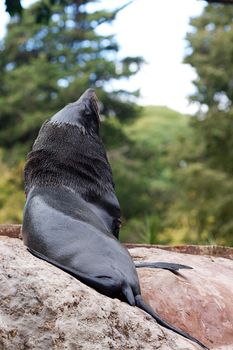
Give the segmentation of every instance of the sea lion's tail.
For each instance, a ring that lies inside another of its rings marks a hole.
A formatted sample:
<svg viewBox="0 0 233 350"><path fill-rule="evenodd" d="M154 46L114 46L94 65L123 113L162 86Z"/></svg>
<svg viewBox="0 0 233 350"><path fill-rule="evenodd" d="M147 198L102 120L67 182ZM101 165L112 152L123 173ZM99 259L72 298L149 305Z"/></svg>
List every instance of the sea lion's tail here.
<svg viewBox="0 0 233 350"><path fill-rule="evenodd" d="M204 349L208 350L210 349L201 342L186 332L179 329L171 325L162 319L150 306L145 303L141 295L138 295L134 296L131 288L128 284L122 287L122 292L126 299L129 304L133 306L137 305L136 306L143 310L151 316L156 320L158 324L170 330L171 330L187 339L192 341L196 343L202 347Z"/></svg>
<svg viewBox="0 0 233 350"><path fill-rule="evenodd" d="M170 330L171 330L187 339L188 339L196 343L202 347L204 349L208 350L210 349L201 342L186 332L179 329L171 325L162 319L161 318L150 306L145 303L141 295L137 295L136 297L135 295L135 303L139 308L143 310L147 313L151 315L157 322L157 323L166 328Z"/></svg>

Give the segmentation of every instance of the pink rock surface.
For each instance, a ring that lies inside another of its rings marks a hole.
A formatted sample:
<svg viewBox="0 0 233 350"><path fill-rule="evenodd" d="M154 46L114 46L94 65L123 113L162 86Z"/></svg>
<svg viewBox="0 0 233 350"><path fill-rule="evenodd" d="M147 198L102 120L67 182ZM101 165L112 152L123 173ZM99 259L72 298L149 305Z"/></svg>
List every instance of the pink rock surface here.
<svg viewBox="0 0 233 350"><path fill-rule="evenodd" d="M18 239L0 237L0 350L14 350L19 349L42 350L52 349L59 350L67 349L100 350L142 349L149 350L157 349L166 350L183 350L200 349L200 347L161 327L148 315L136 307L132 307L116 299L110 299L98 293L62 271L47 263L34 257L27 252L22 242ZM165 319L174 325L187 331L194 336L201 340L213 350L233 350L233 261L225 258L184 254L153 248L134 248L129 251L135 260L141 260L171 262L191 265L194 270L182 270L176 275L168 271L157 269L138 269L143 296L150 305Z"/></svg>
<svg viewBox="0 0 233 350"><path fill-rule="evenodd" d="M20 240L6 237L0 237L0 350L155 350L200 350L200 347L178 335L161 327L149 316L141 310L117 299L108 298L85 285L61 270L29 254Z"/></svg>
<svg viewBox="0 0 233 350"><path fill-rule="evenodd" d="M158 249L137 248L130 251L135 260L160 261L187 264L193 267L193 270L180 270L179 274L174 274L166 270L142 268L138 270L143 295L145 299L164 319L180 328L189 332L204 343L212 348L225 349L233 349L233 261L228 259L208 256L198 256L176 253Z"/></svg>

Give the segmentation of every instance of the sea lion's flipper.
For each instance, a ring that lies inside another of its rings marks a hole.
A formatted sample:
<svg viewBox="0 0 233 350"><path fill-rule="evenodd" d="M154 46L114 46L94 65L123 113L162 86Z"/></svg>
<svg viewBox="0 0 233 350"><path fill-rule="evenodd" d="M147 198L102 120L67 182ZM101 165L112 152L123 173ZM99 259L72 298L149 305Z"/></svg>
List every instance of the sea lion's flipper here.
<svg viewBox="0 0 233 350"><path fill-rule="evenodd" d="M93 276L87 275L79 271L73 269L69 267L63 265L54 260L49 258L38 252L32 249L28 248L27 248L30 253L38 258L43 260L59 268L65 272L76 278L83 283L92 288L96 290L102 294L104 294L110 297L112 297L118 292L122 289L122 285L121 280L117 281L109 276ZM135 301L134 304L135 306Z"/></svg>
<svg viewBox="0 0 233 350"><path fill-rule="evenodd" d="M123 283L122 289L122 293L125 297L127 301L131 306L135 306L135 299L132 289L129 284L125 283L124 285Z"/></svg>
<svg viewBox="0 0 233 350"><path fill-rule="evenodd" d="M161 318L150 306L145 303L141 295L137 295L136 297L135 295L135 302L138 307L143 310L150 315L156 320L158 324L170 330L171 330L187 339L188 339L196 343L202 347L203 349L210 350L210 349L201 342L186 332L179 329L171 325L162 319Z"/></svg>
<svg viewBox="0 0 233 350"><path fill-rule="evenodd" d="M193 268L187 265L177 264L173 263L159 262L147 262L141 261L143 262L134 262L136 268L140 268L144 267L149 268L154 268L165 269L171 271L177 271L180 269L193 269Z"/></svg>

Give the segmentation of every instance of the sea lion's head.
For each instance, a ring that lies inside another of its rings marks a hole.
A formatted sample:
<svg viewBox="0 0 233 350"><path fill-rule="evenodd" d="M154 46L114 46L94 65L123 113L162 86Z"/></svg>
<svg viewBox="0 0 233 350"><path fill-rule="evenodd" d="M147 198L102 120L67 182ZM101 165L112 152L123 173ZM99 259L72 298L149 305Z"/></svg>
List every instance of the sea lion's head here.
<svg viewBox="0 0 233 350"><path fill-rule="evenodd" d="M100 118L99 113L98 100L96 95L94 89L87 89L81 96L78 100L74 102L69 104L53 116L50 120L53 123L59 124L64 123L74 125L79 127L88 132L99 134L99 130Z"/></svg>

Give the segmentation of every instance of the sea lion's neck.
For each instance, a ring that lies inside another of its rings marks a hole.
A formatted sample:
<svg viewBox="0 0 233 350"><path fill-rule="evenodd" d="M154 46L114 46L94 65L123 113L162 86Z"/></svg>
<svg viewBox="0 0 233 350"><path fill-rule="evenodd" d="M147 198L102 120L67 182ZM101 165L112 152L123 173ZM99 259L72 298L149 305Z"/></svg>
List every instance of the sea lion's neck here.
<svg viewBox="0 0 233 350"><path fill-rule="evenodd" d="M25 175L26 191L34 184L54 186L64 185L77 190L84 199L91 198L97 198L101 196L106 192L109 193L114 191L111 168L108 162L104 146L99 136L94 134L85 133L77 126L66 124L55 124L47 121L42 127L30 153L28 155L25 171Z"/></svg>

